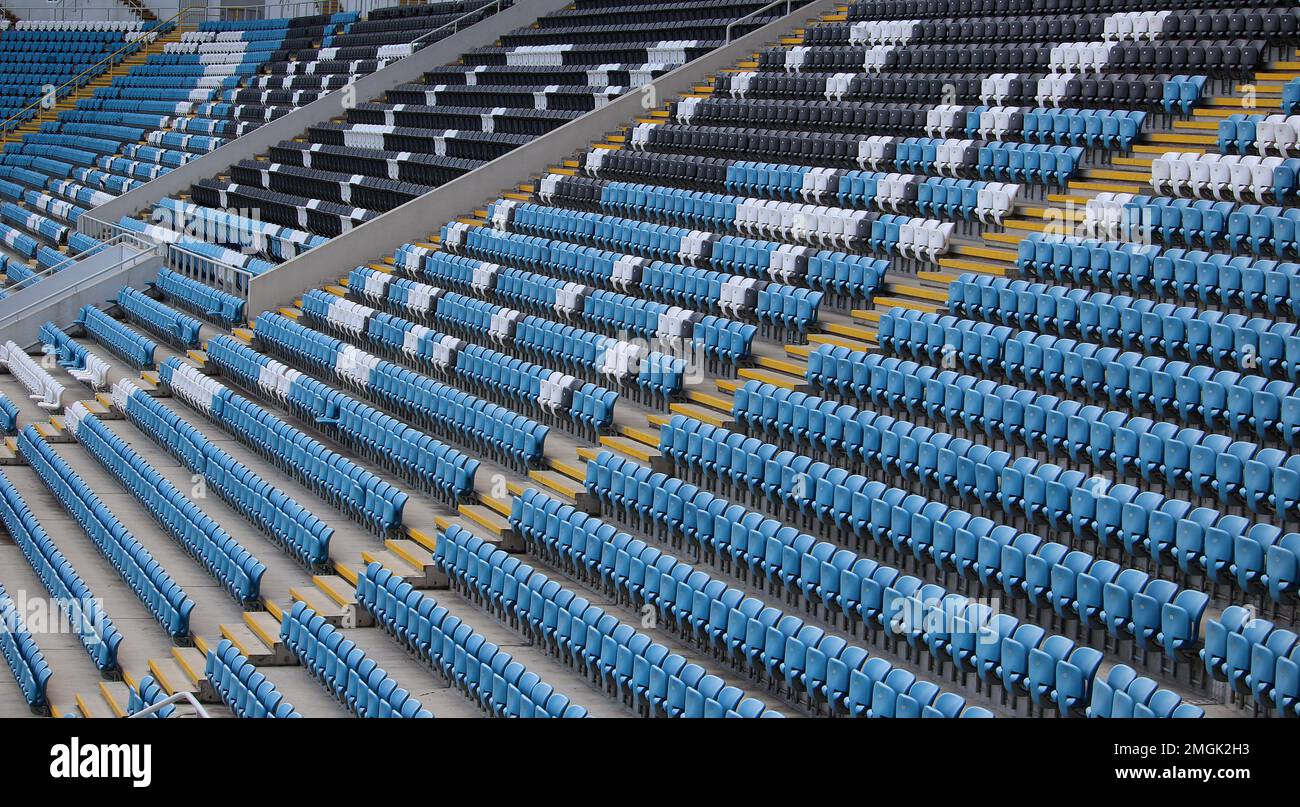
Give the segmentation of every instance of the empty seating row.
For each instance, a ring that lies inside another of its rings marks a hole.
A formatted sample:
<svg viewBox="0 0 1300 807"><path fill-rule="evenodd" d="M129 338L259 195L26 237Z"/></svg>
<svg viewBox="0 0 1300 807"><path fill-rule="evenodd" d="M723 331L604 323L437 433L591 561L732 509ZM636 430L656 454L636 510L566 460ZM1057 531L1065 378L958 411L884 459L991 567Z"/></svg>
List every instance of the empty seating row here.
<svg viewBox="0 0 1300 807"><path fill-rule="evenodd" d="M1152 161L1150 185L1157 194L1164 192L1177 196L1188 195L1200 198L1233 199L1242 203L1247 195L1259 203L1271 202L1278 204L1293 200L1300 180L1300 159L1275 156L1239 155L1193 152L1167 152Z"/></svg>
<svg viewBox="0 0 1300 807"><path fill-rule="evenodd" d="M1184 702L1181 696L1170 690L1160 688L1158 683L1152 679L1139 676L1133 668L1120 664L1112 667L1103 678L1100 674L1095 678L1090 702L1086 711L1088 718L1203 718L1205 713L1203 708L1195 704Z"/></svg>
<svg viewBox="0 0 1300 807"><path fill-rule="evenodd" d="M127 716L134 716L153 706L161 704L168 698L168 694L165 690L152 675L147 675L139 681L138 687L128 687ZM176 714L177 710L175 704L167 704L143 717L146 719L153 718L162 719L168 718Z"/></svg>
<svg viewBox="0 0 1300 807"><path fill-rule="evenodd" d="M9 478L0 471L0 521L53 599L68 606L62 610L72 632L86 650L97 669L107 672L118 669L117 650L124 637L104 612L101 604L29 510L22 496Z"/></svg>
<svg viewBox="0 0 1300 807"><path fill-rule="evenodd" d="M1220 155L1227 155L1231 150L1244 155L1256 150L1260 156L1267 156L1270 150L1276 152L1276 156L1286 158L1290 156L1289 152L1297 148L1297 142L1300 138L1300 117L1292 115L1265 115L1235 114L1220 122L1218 127L1217 144Z"/></svg>
<svg viewBox="0 0 1300 807"><path fill-rule="evenodd" d="M605 291L555 277L552 272L572 275L609 269L608 284L618 287L631 285L645 259L602 254L536 237L479 228L464 230L451 226L443 229L450 239L443 242L444 248L466 256L421 252L419 247L403 247L396 256L401 268L449 285L456 285L478 294L497 289L516 305L528 305L543 314L554 312L585 319L616 335L627 332L642 338L690 338L710 358L730 365L748 357L757 329L754 325L712 315L701 316L696 312L612 291ZM487 260L521 264L546 271L539 273L503 268ZM508 341L511 317L498 318L496 332ZM593 333L586 341L597 349L600 338ZM804 305L805 317L812 316L811 306ZM567 271L558 268L578 263L578 267ZM609 366L608 361L593 366Z"/></svg>
<svg viewBox="0 0 1300 807"><path fill-rule="evenodd" d="M705 475L726 485L768 495L805 519L849 525L858 536L867 525L860 513L877 508L871 501L871 480L791 452L778 453L776 446L677 416L662 428L660 450L677 464L702 471ZM1094 614L1114 637L1132 637L1140 647L1165 645L1172 657L1179 648L1198 642L1199 619L1209 599L1198 591L1180 592L1177 585L1134 570L1123 579L1124 586ZM1082 473L1066 471L1053 476L1043 473L1035 480L1041 493L1024 481L1033 475L1027 470L1035 461L1010 463L984 449L968 453L986 460L969 459L967 469L975 479L975 485L964 485L956 467L944 476L956 482L964 499L978 496L986 511L996 514L989 503L1000 499L1004 514L1020 509L1053 523L1074 515L1065 501L1071 484L1086 487ZM932 546L934 531L926 527L951 517L947 505L888 486L882 491L884 507L899 507L910 523L907 531L889 537L897 554L913 544L913 536L923 536L911 551L914 557ZM883 451L876 462L887 471L907 466ZM1013 528L990 524L1006 544L1019 537ZM932 479L923 460L908 476ZM989 547L989 563L1000 562L1000 547L996 543ZM1137 594L1147 597L1143 608L1131 607ZM983 496L983 485L1001 489ZM949 451L955 455L960 449L949 442ZM997 481L979 478L985 475L1000 476ZM879 543L883 534L873 534Z"/></svg>
<svg viewBox="0 0 1300 807"><path fill-rule="evenodd" d="M226 338L217 348L222 371L232 375L248 388L260 390L299 416L311 421L355 451L371 459L427 492L451 504L472 491L479 461L317 380L270 359L235 341ZM377 488L395 501L399 514L406 495L381 482Z"/></svg>
<svg viewBox="0 0 1300 807"><path fill-rule="evenodd" d="M193 279L164 268L160 269L154 288L161 292L165 297L222 325L230 327L243 322L244 318L243 308L244 302L243 298L222 291Z"/></svg>
<svg viewBox="0 0 1300 807"><path fill-rule="evenodd" d="M1114 469L1117 480L1137 476L1156 487L1171 490L1185 486L1198 496L1228 507L1243 504L1253 513L1273 512L1286 519L1295 513L1300 495L1297 461L1285 452L1204 432L1019 388L955 371L874 354L847 359L833 348L812 353L807 379L817 387L869 401L877 411L891 407L945 422L969 438L982 434L991 441L1042 449L1049 459L1065 455L1073 462ZM908 428L890 418L880 418L834 400L824 400L760 384L748 384L737 391L736 416L782 438L783 444L806 445L861 467L865 458L880 455L883 434ZM1266 557L1251 560L1249 568L1266 568L1259 581L1277 602L1295 588L1291 540L1284 537L1279 544L1261 548ZM1192 571L1188 563L1201 554L1191 545L1176 545L1171 554L1185 573ZM1152 540L1148 546L1157 562L1169 561L1162 542ZM905 441L887 455L910 449L912 436L894 433L887 440Z"/></svg>
<svg viewBox="0 0 1300 807"><path fill-rule="evenodd" d="M47 372L20 347L11 340L0 346L0 363L31 393L30 398L42 409L49 411L60 409L65 388Z"/></svg>
<svg viewBox="0 0 1300 807"><path fill-rule="evenodd" d="M592 430L611 425L617 393L590 385L583 385L574 377L432 331L418 324L389 315L315 288L303 295L301 305L304 323L355 339L359 338L410 364L427 365L494 394L509 406L524 406L547 415L586 424ZM594 416L596 402L600 402L604 417L598 421Z"/></svg>
<svg viewBox="0 0 1300 807"><path fill-rule="evenodd" d="M949 285L948 311L958 316L1064 336L1077 336L1080 340L1183 359L1195 364L1204 364L1296 380L1300 353L1300 338L1293 323L1157 302L1126 295L1117 295L965 272Z"/></svg>
<svg viewBox="0 0 1300 807"><path fill-rule="evenodd" d="M261 578L267 569L264 565L110 429L79 402L66 410L68 430L150 513L161 526L207 569L212 576L240 603L258 602Z"/></svg>
<svg viewBox="0 0 1300 807"><path fill-rule="evenodd" d="M365 718L434 718L433 714L422 707L421 702L400 686L359 647L302 602L295 602L291 610L284 613L280 634L283 643L338 701L357 716Z"/></svg>
<svg viewBox="0 0 1300 807"><path fill-rule="evenodd" d="M87 304L80 311L76 324L84 328L90 336L136 368L143 370L155 368L154 357L157 346L155 342L132 328L113 318L103 311L93 305Z"/></svg>
<svg viewBox="0 0 1300 807"><path fill-rule="evenodd" d="M440 606L432 596L419 591L378 563L370 563L357 580L357 597L359 604L372 614L385 630L485 711L497 717L532 718L578 718L587 716L585 708L571 701L512 658L510 654Z"/></svg>
<svg viewBox="0 0 1300 807"><path fill-rule="evenodd" d="M237 461L173 411L137 387L128 379L122 379L113 388L113 404L128 419L163 449L193 472L200 474L223 499L305 564L315 565L327 562L333 528L321 521L280 489L269 483L252 470Z"/></svg>
<svg viewBox="0 0 1300 807"><path fill-rule="evenodd" d="M28 705L38 709L48 706L46 687L53 673L28 629L15 603L6 590L0 584L0 649Z"/></svg>
<svg viewBox="0 0 1300 807"><path fill-rule="evenodd" d="M201 324L197 319L177 311L131 287L124 287L117 296L116 303L125 313L128 320L139 323L149 330L161 336L169 342L184 348L197 348L200 344L200 334Z"/></svg>
<svg viewBox="0 0 1300 807"><path fill-rule="evenodd" d="M258 318L256 328L257 337L276 352L319 370L331 372L342 381L352 384L382 402L414 417L415 422L429 426L442 436L467 440L504 463L522 469L541 461L549 428L503 408L361 351L277 314L262 313Z"/></svg>
<svg viewBox="0 0 1300 807"><path fill-rule="evenodd" d="M52 353L59 365L67 370L72 377L98 391L106 385L110 364L78 343L51 322L46 322L40 328L40 338L48 355Z"/></svg>
<svg viewBox="0 0 1300 807"><path fill-rule="evenodd" d="M630 694L634 708L650 716L687 717L725 717L729 711L738 715L746 694L705 671L617 618L541 572L482 541L456 524L439 536L433 562L459 586L476 594L476 598L528 634L541 648L602 681L622 698ZM757 703L745 707L747 716L784 716ZM482 561L471 566L467 561L472 555ZM458 561L463 552L467 560L463 568ZM501 581L500 587L490 585L493 578Z"/></svg>
<svg viewBox="0 0 1300 807"><path fill-rule="evenodd" d="M1251 609L1233 605L1223 611L1219 618L1207 623L1206 642L1200 654L1207 674L1215 681L1225 682L1231 693L1245 702L1268 709L1278 716L1300 717L1300 639L1294 631L1278 627L1270 621L1258 617Z"/></svg>
<svg viewBox="0 0 1300 807"><path fill-rule="evenodd" d="M7 396L0 394L0 433L7 434L14 434L17 430L17 423L20 410Z"/></svg>
<svg viewBox="0 0 1300 807"><path fill-rule="evenodd" d="M216 647L207 653L205 667L205 676L223 701L238 718L298 718L302 717L267 678L227 639L223 639Z"/></svg>
<svg viewBox="0 0 1300 807"><path fill-rule="evenodd" d="M892 549L899 562L919 565L928 578L945 580L953 573L961 590L983 589L982 601L1000 590L1013 599L1040 609L1052 608L1061 620L1078 619L1082 625L1107 629L1119 639L1134 624L1139 634L1153 638L1175 664L1198 643L1199 624L1208 599L1202 592L1187 590L1162 603L1155 595L1166 596L1163 582L1142 593L1146 575L1007 527L876 482L869 482L853 495L853 515L830 512L836 524L853 531L862 547L873 539L879 552ZM803 598L812 610L833 622L842 613L850 630L861 625L870 636L896 616L885 612L888 589L917 591L921 581L889 566L786 525L607 451L588 465L587 490L635 522L647 522L680 545L685 538L701 557L743 579L761 581ZM627 546L646 554L643 544L634 541ZM620 553L619 568L627 569Z"/></svg>
<svg viewBox="0 0 1300 807"><path fill-rule="evenodd" d="M106 558L119 572L127 584L168 634L176 640L189 636L189 618L195 604L142 544L138 542L77 474L44 440L32 426L27 426L20 434L18 440L19 452Z"/></svg>
<svg viewBox="0 0 1300 807"><path fill-rule="evenodd" d="M1022 380L1048 392L1062 391L1119 406L1121 401L1138 411L1152 411L1159 417L1172 416L1185 423L1199 422L1212 431L1226 430L1233 435L1252 433L1262 442L1277 440L1294 445L1300 413L1291 402L1297 397L1294 383L1154 357L987 323L974 323L949 315L942 317L895 308L881 319L880 344L885 350L938 362L944 353L970 371L977 367L984 376L999 370L1010 384Z"/></svg>
<svg viewBox="0 0 1300 807"><path fill-rule="evenodd" d="M1187 249L1162 249L1153 245L1033 233L1019 244L1016 265L1022 276L1091 287L1142 296L1149 295L1186 301L1203 301L1228 307L1273 314L1289 312L1300 317L1300 264Z"/></svg>
<svg viewBox="0 0 1300 807"><path fill-rule="evenodd" d="M183 401L217 423L299 482L312 489L320 497L377 532L385 533L401 526L402 512L407 496L357 464L332 451L253 402L234 393L228 388L205 377L195 369L172 358L162 365L159 378ZM218 340L209 343L210 351Z"/></svg>
<svg viewBox="0 0 1300 807"><path fill-rule="evenodd" d="M900 689L897 676L889 684L856 691L852 675L861 673L869 654L865 649L773 607L623 533L615 533L613 526L583 514L530 488L514 501L511 522L534 551L567 566L583 577L599 581L637 607L656 607L660 622L684 637L724 652L734 658L744 654L753 666L755 658L762 659L770 679L783 680L790 695L806 698L813 707L825 702L832 714L852 712L869 704L874 717L959 717L966 706L964 699L922 680ZM965 636L973 645L976 633L972 631ZM893 613L885 620L886 624L903 614Z"/></svg>
<svg viewBox="0 0 1300 807"><path fill-rule="evenodd" d="M479 336L484 330L464 315L460 295L446 294L440 289L365 267L358 267L348 275L348 292L350 296L399 311L466 335ZM519 362L494 351L427 329L396 316L359 306L358 311L365 319L367 333L393 351L399 349L404 354L413 354L441 369L453 368L461 374L461 361L466 362L466 368L477 366L475 356L496 355L502 359L495 364L503 369L509 361ZM525 339L534 324L548 334L563 332L566 346L578 339L583 344L600 345L610 340L578 328L528 316L514 323L513 341L500 344L511 353L523 352L552 364L559 364L586 377L594 377L596 353L586 357L579 350L545 350L542 339L535 346ZM570 385L568 389L551 387L553 398L563 403L568 396L567 411L573 421L594 432L611 424L619 393L590 383ZM480 302L474 310L494 310L493 321L501 324L505 322L488 303ZM564 381L568 376L553 371L550 378ZM473 301L464 297L466 306Z"/></svg>
<svg viewBox="0 0 1300 807"><path fill-rule="evenodd" d="M1247 250L1254 255L1269 252L1278 257L1300 254L1300 237L1296 233L1296 222L1300 217L1295 208L1272 205L1247 204L1235 206L1231 203L1126 194L1113 194L1104 192L1089 200L1085 207L1082 228L1090 235L1114 239L1159 240L1170 246L1180 241L1190 247L1197 239L1210 248L1221 242L1234 254Z"/></svg>

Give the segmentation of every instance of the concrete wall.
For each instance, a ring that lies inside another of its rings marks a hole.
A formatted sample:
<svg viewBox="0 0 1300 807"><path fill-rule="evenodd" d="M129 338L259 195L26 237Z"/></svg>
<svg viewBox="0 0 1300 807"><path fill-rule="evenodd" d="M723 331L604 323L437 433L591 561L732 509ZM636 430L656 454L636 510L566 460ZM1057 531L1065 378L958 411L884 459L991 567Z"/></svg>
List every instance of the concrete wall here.
<svg viewBox="0 0 1300 807"><path fill-rule="evenodd" d="M13 292L5 299L0 301L0 334L26 348L38 342L39 328L48 320L64 325L73 321L81 307L87 303L100 305L114 298L124 285L132 285L139 288L156 277L163 261L155 251L143 251L127 245L112 245L26 288Z"/></svg>
<svg viewBox="0 0 1300 807"><path fill-rule="evenodd" d="M627 94L602 109L587 114L526 145L362 225L352 231L251 280L248 309L250 320L258 313L289 302L303 291L333 282L357 266L373 260L410 241L422 240L432 231L538 173L587 148L607 132L617 129L670 97L686 92L694 85L782 37L807 20L833 11L844 0L815 0L794 12L656 80L653 84Z"/></svg>
<svg viewBox="0 0 1300 807"><path fill-rule="evenodd" d="M300 135L309 127L343 115L348 111L345 102L363 102L401 84L416 81L428 70L454 62L467 50L492 44L507 31L531 25L538 17L565 8L570 0L524 0L509 8L422 49L413 54L356 81L352 88L343 88L230 142L218 149L96 208L79 220L78 230L89 235L102 238L97 222L115 223L124 215L133 216L164 198L184 191L200 180L217 176L236 163L265 153L277 143Z"/></svg>

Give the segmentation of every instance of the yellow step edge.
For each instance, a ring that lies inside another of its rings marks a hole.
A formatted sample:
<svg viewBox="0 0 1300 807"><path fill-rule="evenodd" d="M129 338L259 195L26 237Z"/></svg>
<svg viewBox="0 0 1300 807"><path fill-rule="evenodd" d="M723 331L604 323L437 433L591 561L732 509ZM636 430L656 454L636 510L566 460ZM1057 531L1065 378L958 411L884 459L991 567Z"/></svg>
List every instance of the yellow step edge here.
<svg viewBox="0 0 1300 807"><path fill-rule="evenodd" d="M624 436L632 440L654 448L657 450L659 438L658 433L641 428L633 427L619 427L618 431Z"/></svg>
<svg viewBox="0 0 1300 807"><path fill-rule="evenodd" d="M674 403L669 406L670 413L690 417L716 427L724 427L730 420L730 412L724 413L714 409L692 404ZM665 416L656 414L655 418L668 418ZM654 425L662 425L660 422Z"/></svg>
<svg viewBox="0 0 1300 807"><path fill-rule="evenodd" d="M505 517L509 516L511 512L511 505L509 501L489 496L479 496L480 503L492 510Z"/></svg>
<svg viewBox="0 0 1300 807"><path fill-rule="evenodd" d="M430 557L419 557L400 541L386 540L385 545L389 552L399 557L417 569L422 569L433 561Z"/></svg>
<svg viewBox="0 0 1300 807"><path fill-rule="evenodd" d="M339 591L336 586L327 576L319 575L313 575L312 580L313 585L329 599L341 607L346 607L355 602L355 589L350 593L346 591Z"/></svg>
<svg viewBox="0 0 1300 807"><path fill-rule="evenodd" d="M702 405L723 411L730 411L732 407L732 399L707 392L697 391L687 391L686 396L687 400L702 404Z"/></svg>
<svg viewBox="0 0 1300 807"><path fill-rule="evenodd" d="M830 334L809 334L809 343L815 346L819 344L828 344L832 347L847 347L850 351L861 352L875 350L876 344L875 337L869 340L855 339L847 339Z"/></svg>
<svg viewBox="0 0 1300 807"><path fill-rule="evenodd" d="M349 582L355 587L360 575L349 566L341 563L336 562L334 565L335 571L338 575Z"/></svg>
<svg viewBox="0 0 1300 807"><path fill-rule="evenodd" d="M648 462L659 454L657 448L653 450L648 446L640 442L621 437L604 436L600 437L600 444L607 448L627 455L644 462Z"/></svg>
<svg viewBox="0 0 1300 807"><path fill-rule="evenodd" d="M586 472L585 465L556 460L551 460L550 463L553 469L579 482L585 482L586 476Z"/></svg>
<svg viewBox="0 0 1300 807"><path fill-rule="evenodd" d="M826 326L827 333L835 334L838 337L848 337L851 339L856 339L860 342L875 342L876 338L874 331L867 330L863 327L836 324Z"/></svg>
<svg viewBox="0 0 1300 807"><path fill-rule="evenodd" d="M887 288L891 295L898 294L943 303L947 303L947 294L945 290L923 286L889 283ZM918 273L918 279L924 273Z"/></svg>
<svg viewBox="0 0 1300 807"><path fill-rule="evenodd" d="M421 530L409 526L405 528L405 533L409 539L425 547L432 552L436 549L436 538Z"/></svg>
<svg viewBox="0 0 1300 807"><path fill-rule="evenodd" d="M806 366L784 359L762 356L754 357L754 363L760 367L774 370L791 375L802 376L806 370Z"/></svg>
<svg viewBox="0 0 1300 807"><path fill-rule="evenodd" d="M269 633L255 616L256 612L245 612L243 615L243 622L256 637L268 648L272 649L280 642L278 631L273 634Z"/></svg>
<svg viewBox="0 0 1300 807"><path fill-rule="evenodd" d="M77 707L83 718L93 718L94 715L86 701L80 693L73 696Z"/></svg>
<svg viewBox="0 0 1300 807"><path fill-rule="evenodd" d="M737 378L745 380L754 380L764 383L768 383L780 388L791 390L795 390L804 383L802 378L774 372L749 368L742 368L737 371Z"/></svg>
<svg viewBox="0 0 1300 807"><path fill-rule="evenodd" d="M116 718L124 718L127 714L127 707L123 704L119 704L115 696L113 695L106 682L98 682L98 687L105 704Z"/></svg>

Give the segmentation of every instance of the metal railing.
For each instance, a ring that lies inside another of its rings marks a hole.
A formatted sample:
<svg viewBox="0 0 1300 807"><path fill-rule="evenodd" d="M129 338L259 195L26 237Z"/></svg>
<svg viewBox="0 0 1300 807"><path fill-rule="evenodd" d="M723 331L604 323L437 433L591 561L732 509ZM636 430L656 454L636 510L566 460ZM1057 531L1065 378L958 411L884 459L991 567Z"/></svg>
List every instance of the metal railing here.
<svg viewBox="0 0 1300 807"><path fill-rule="evenodd" d="M148 249L158 250L165 266L177 273L246 300L252 279L255 275L247 269L195 251L173 241L158 241L115 223L84 215L78 221L86 223L87 227L80 229L83 233L99 240L111 242L119 238L127 238L146 245Z"/></svg>
<svg viewBox="0 0 1300 807"><path fill-rule="evenodd" d="M19 111L10 116L0 124L0 134L5 134L29 122L41 123L48 117L57 117L59 111L57 107L58 101L73 91L103 76L116 77L118 68L131 56L176 28L186 31L184 19L194 15L188 8L166 20L158 22L153 30L139 39L127 43L63 83L53 87L52 92L44 93Z"/></svg>
<svg viewBox="0 0 1300 807"><path fill-rule="evenodd" d="M453 35L466 25L467 21L472 24L514 5L514 0L492 0L440 26L427 32L409 43L417 49L422 41L451 28L451 32L445 36ZM489 8L493 10L489 13L484 13Z"/></svg>
<svg viewBox="0 0 1300 807"><path fill-rule="evenodd" d="M187 703L194 709L196 717L206 719L212 717L192 693L187 691L182 691L174 694L133 714L127 715L127 719L136 718L146 718L160 711L168 706L183 702Z"/></svg>
<svg viewBox="0 0 1300 807"><path fill-rule="evenodd" d="M751 19L768 11L778 6L784 6L783 16L789 15L795 3L802 5L806 4L807 0L775 0L769 4L733 21L727 25L725 36L725 43L731 43L734 38L734 29L738 26L745 24Z"/></svg>
<svg viewBox="0 0 1300 807"><path fill-rule="evenodd" d="M30 311L44 307L55 297L74 296L87 286L95 283L107 276L118 272L127 265L136 263L159 249L159 245L139 238L137 234L124 231L122 235L80 255L10 287L9 291L24 290L34 285L38 286L40 280L47 278L66 265L115 246L129 246L141 250L134 254L125 256L71 286L59 285L52 291L42 296L24 301L23 307L3 314L0 318L0 332L5 332L16 322L22 320Z"/></svg>

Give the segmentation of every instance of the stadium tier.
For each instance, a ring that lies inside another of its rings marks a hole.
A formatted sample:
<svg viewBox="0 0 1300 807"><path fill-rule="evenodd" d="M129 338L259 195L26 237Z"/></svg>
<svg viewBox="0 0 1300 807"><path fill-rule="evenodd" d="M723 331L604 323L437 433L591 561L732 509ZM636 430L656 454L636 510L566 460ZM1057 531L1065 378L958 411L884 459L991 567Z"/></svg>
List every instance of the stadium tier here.
<svg viewBox="0 0 1300 807"><path fill-rule="evenodd" d="M242 289L175 265L40 328L39 345L0 344L0 525L0 612L13 627L0 641L14 678L0 685L0 711L74 717L454 717L1275 718L1300 716L1300 388L1299 118L1295 7L1167 0L864 0L813 14L799 2L578 0L422 76L119 222L123 228L258 275L295 271L293 259L429 194L535 140L730 44L727 62L610 130L593 127L587 147L487 198L455 198L462 214L405 243L365 242L374 258L264 311ZM9 282L40 272L40 250L70 244L79 213L411 52L415 38L485 3L447 2L289 20L209 24L165 42L143 62L4 150ZM57 612L68 630L34 632L15 604L18 594L80 604ZM729 41L763 28L761 48ZM200 222L180 237L165 221Z"/></svg>

